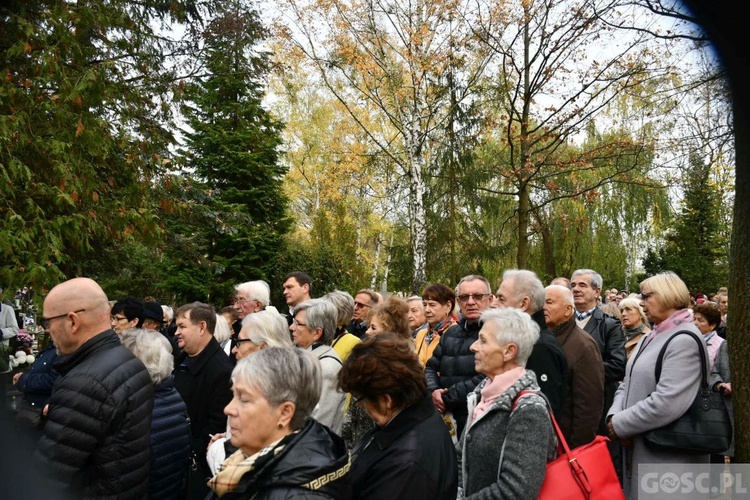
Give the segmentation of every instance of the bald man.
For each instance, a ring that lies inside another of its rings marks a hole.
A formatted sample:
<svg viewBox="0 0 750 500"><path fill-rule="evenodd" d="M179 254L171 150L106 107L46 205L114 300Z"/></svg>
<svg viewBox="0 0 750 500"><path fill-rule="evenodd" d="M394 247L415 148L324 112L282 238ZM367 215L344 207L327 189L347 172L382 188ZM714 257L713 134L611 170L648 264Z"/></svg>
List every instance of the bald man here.
<svg viewBox="0 0 750 500"><path fill-rule="evenodd" d="M119 338L110 326L110 311L107 296L96 282L87 278L75 278L54 287L44 301L42 325L51 337L59 353L67 358L55 366L61 375L55 386L49 402L47 420L35 454L35 471L51 491L58 491L62 496L74 498L92 497L145 498L148 486L150 451L149 445L153 395L154 389L145 366L129 350L122 346Z"/></svg>

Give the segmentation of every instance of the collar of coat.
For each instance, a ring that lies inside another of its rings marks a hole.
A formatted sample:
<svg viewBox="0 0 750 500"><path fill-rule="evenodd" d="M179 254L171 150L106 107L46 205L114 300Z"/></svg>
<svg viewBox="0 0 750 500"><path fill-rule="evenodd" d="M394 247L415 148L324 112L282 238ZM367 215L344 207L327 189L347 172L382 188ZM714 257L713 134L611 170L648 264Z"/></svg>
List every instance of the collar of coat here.
<svg viewBox="0 0 750 500"><path fill-rule="evenodd" d="M482 415L485 415L498 410L511 411L513 401L522 390L541 391L536 380L536 376L532 370L527 369L525 374L510 386L504 393L500 395ZM487 376L474 390L468 397L469 415L471 416L473 409L479 401L481 397L481 389L490 381Z"/></svg>

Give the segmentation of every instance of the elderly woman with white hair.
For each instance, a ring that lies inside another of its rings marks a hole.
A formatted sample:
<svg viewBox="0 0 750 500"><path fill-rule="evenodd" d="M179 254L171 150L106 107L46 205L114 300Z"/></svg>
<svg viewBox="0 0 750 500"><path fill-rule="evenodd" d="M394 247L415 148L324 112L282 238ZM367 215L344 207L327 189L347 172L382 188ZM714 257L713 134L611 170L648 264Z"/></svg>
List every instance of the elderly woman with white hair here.
<svg viewBox="0 0 750 500"><path fill-rule="evenodd" d="M238 361L257 351L271 347L289 348L293 347L289 334L287 323L283 316L276 312L269 310L263 310L249 315L244 319L242 328L236 338L232 339L232 352ZM206 455L207 461L212 472L216 472L224 458L237 450L231 444L231 430L227 422L227 432L214 434L209 444Z"/></svg>
<svg viewBox="0 0 750 500"><path fill-rule="evenodd" d="M313 353L319 360L322 372L323 386L319 404L312 413L313 418L333 429L335 433L340 433L342 429L346 399L346 394L338 388L338 375L342 365L340 358L336 352L330 345L336 332L337 324L337 309L330 301L323 299L313 299L298 304L294 309L294 319L290 327L293 337L294 344Z"/></svg>
<svg viewBox="0 0 750 500"><path fill-rule="evenodd" d="M636 346L643 336L649 334L651 331L648 324L648 320L640 304L640 300L634 295L621 299L618 305L620 312L620 319L625 340L626 357L629 359Z"/></svg>
<svg viewBox="0 0 750 500"><path fill-rule="evenodd" d="M276 312L268 310L263 310L248 316L243 321L243 325L238 335L232 342L232 352L238 361L250 354L264 348L273 347L292 347L287 321L283 316Z"/></svg>
<svg viewBox="0 0 750 500"><path fill-rule="evenodd" d="M547 461L554 458L557 442L550 418L547 403L541 393L534 372L524 367L539 336L539 327L526 312L513 308L499 308L485 310L480 317L483 325L470 349L474 352L476 371L487 376L468 397L468 419L460 441L459 485L463 498L489 498L532 499L537 497L544 479ZM521 391L531 391L520 396Z"/></svg>
<svg viewBox="0 0 750 500"><path fill-rule="evenodd" d="M174 378L172 374L174 363L170 343L163 335L142 329L125 329L120 336L121 343L144 363L155 387L150 437L150 447L151 455L148 498L171 499L180 498L187 476L189 460L191 455L190 425L186 405L174 386Z"/></svg>
<svg viewBox="0 0 750 500"><path fill-rule="evenodd" d="M213 498L235 498L272 499L282 498L333 499L349 498L351 486L348 473L351 463L345 442L331 430L310 417L319 400L322 382L320 364L310 352L302 349L269 347L239 360L231 375L233 398L225 409L232 432L231 443L239 449L222 463L217 473L208 483L214 493Z"/></svg>

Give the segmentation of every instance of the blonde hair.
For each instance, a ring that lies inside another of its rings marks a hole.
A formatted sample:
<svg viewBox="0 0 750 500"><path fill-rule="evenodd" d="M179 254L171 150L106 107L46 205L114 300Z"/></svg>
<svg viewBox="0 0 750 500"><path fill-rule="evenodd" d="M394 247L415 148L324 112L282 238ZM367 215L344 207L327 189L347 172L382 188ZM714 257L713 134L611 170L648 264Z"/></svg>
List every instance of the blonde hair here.
<svg viewBox="0 0 750 500"><path fill-rule="evenodd" d="M644 324L648 324L648 320L640 304L640 300L632 296L624 298L620 301L619 306L620 311L626 309L630 309L634 310L639 313L641 320Z"/></svg>
<svg viewBox="0 0 750 500"><path fill-rule="evenodd" d="M668 309L683 309L688 308L691 304L691 300L689 291L686 285L678 275L671 271L666 271L657 274L646 279L640 283L641 291L645 287L652 291L661 305Z"/></svg>

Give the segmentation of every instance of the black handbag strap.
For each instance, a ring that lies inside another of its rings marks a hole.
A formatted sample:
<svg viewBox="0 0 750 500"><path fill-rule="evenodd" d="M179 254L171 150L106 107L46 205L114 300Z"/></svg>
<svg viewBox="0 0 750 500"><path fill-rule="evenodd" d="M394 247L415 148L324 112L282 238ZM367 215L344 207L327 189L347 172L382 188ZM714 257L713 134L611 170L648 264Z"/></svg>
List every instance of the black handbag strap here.
<svg viewBox="0 0 750 500"><path fill-rule="evenodd" d="M676 337L683 334L688 335L695 340L698 345L701 361L701 370L702 374L701 387L703 391L708 390L707 360L705 349L701 341L696 335L689 331L678 331L667 340L661 349L657 359L655 370L655 378L657 385L659 381L662 368L663 357L670 342Z"/></svg>

